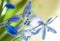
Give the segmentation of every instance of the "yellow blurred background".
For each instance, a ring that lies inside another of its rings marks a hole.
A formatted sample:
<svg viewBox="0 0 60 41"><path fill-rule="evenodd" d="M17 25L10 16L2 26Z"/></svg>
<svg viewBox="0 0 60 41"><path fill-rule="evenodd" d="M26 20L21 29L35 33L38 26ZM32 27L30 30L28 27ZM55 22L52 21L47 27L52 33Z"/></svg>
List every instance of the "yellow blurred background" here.
<svg viewBox="0 0 60 41"><path fill-rule="evenodd" d="M45 20L48 18L56 15L55 12L57 8L59 1L60 0L31 0L32 1L32 12L36 14L38 14L38 16L45 16L44 19ZM15 5L19 3L21 0L11 0L11 3L15 4ZM20 8L19 14L22 10ZM31 1L29 0L27 0L29 1Z"/></svg>

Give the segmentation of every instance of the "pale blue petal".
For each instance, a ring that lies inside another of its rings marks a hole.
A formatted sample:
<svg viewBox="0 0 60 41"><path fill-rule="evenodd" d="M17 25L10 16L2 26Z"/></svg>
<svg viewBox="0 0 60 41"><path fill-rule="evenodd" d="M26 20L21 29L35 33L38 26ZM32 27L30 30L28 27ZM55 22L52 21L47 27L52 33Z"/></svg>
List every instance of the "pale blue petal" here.
<svg viewBox="0 0 60 41"><path fill-rule="evenodd" d="M44 41L46 34L46 29L45 26L42 32L42 38Z"/></svg>
<svg viewBox="0 0 60 41"><path fill-rule="evenodd" d="M34 35L38 34L41 30L42 28L37 29L39 30L35 30L35 32L33 31L30 32Z"/></svg>
<svg viewBox="0 0 60 41"><path fill-rule="evenodd" d="M52 18L52 20L51 18L47 24L49 24L53 22L57 17L58 16Z"/></svg>
<svg viewBox="0 0 60 41"><path fill-rule="evenodd" d="M50 27L48 27L48 30L52 32L53 33L57 33L56 30Z"/></svg>
<svg viewBox="0 0 60 41"><path fill-rule="evenodd" d="M46 23L50 22L52 18L49 18L46 22Z"/></svg>

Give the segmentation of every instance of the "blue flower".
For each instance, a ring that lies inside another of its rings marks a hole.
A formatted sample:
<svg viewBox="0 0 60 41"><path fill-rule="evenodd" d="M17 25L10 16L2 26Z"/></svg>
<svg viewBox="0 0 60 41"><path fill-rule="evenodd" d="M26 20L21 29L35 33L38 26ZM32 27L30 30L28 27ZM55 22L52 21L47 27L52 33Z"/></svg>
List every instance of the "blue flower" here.
<svg viewBox="0 0 60 41"><path fill-rule="evenodd" d="M45 24L43 21L38 21L38 24L41 25L42 24L43 29L42 34L42 38L44 41L46 34L46 27L47 27L49 32L50 31L53 33L57 33L56 30L48 26L48 24L50 24L55 20L57 16L53 18L49 18L46 22Z"/></svg>
<svg viewBox="0 0 60 41"><path fill-rule="evenodd" d="M17 29L14 27L8 24L5 25L7 31L8 31L9 34L15 37L18 33Z"/></svg>
<svg viewBox="0 0 60 41"><path fill-rule="evenodd" d="M13 4L6 4L5 7L12 9L16 8L15 7Z"/></svg>
<svg viewBox="0 0 60 41"><path fill-rule="evenodd" d="M24 15L28 17L30 16L31 12L31 1L29 1L29 2L25 8L23 12Z"/></svg>
<svg viewBox="0 0 60 41"><path fill-rule="evenodd" d="M10 22L18 22L21 18L22 20L22 16L20 15L18 15L20 16L16 15L14 16L7 21Z"/></svg>

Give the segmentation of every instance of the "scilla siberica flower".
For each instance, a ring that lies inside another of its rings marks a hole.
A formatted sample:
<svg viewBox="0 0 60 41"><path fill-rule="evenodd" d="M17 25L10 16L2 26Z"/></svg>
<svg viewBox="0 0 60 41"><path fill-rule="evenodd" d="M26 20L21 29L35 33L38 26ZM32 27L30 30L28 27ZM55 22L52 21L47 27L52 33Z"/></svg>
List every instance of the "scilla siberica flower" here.
<svg viewBox="0 0 60 41"><path fill-rule="evenodd" d="M45 24L43 21L38 21L39 24L43 23L42 24L42 29L43 27L42 36L43 41L44 40L46 35L46 29L47 27L48 31L51 31L53 33L57 33L56 30L55 30L49 26L47 25L50 24L55 20L57 16L54 18L49 18L46 22Z"/></svg>

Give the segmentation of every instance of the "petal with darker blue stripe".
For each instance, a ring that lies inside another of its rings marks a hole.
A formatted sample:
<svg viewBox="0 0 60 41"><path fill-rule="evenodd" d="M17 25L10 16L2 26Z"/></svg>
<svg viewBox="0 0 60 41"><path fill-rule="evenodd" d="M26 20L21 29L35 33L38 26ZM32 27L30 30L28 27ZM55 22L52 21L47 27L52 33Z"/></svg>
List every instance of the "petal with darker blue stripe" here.
<svg viewBox="0 0 60 41"><path fill-rule="evenodd" d="M46 34L46 29L45 26L42 32L42 38L44 41Z"/></svg>
<svg viewBox="0 0 60 41"><path fill-rule="evenodd" d="M48 30L52 32L53 33L57 33L56 30L50 27L48 27Z"/></svg>

